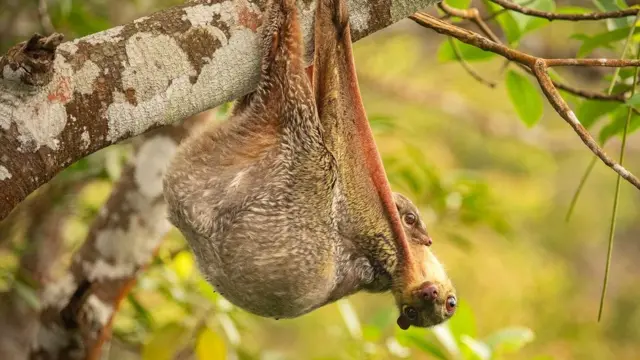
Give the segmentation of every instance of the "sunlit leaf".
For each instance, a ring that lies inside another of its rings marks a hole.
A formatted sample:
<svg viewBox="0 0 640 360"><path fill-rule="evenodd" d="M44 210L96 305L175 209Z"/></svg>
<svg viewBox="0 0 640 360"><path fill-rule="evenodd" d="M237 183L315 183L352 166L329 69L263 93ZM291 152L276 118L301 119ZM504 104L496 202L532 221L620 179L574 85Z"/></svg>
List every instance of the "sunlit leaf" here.
<svg viewBox="0 0 640 360"><path fill-rule="evenodd" d="M386 132L390 132L396 128L396 122L394 118L390 116L375 114L368 117L370 125L373 131L382 133Z"/></svg>
<svg viewBox="0 0 640 360"><path fill-rule="evenodd" d="M608 0L592 0L595 6L601 11L615 11L620 10L627 7L626 4L623 7L622 4L616 1ZM626 18L608 19L606 21L608 30L612 31L618 29L630 26L634 22L633 17L624 17Z"/></svg>
<svg viewBox="0 0 640 360"><path fill-rule="evenodd" d="M485 344L468 336L461 336L461 343L465 345L472 353L474 357L480 360L487 360L491 358L492 353L490 348Z"/></svg>
<svg viewBox="0 0 640 360"><path fill-rule="evenodd" d="M464 301L460 300L457 307L455 315L447 323L449 328L455 338L459 340L463 334L472 337L476 337L476 327L475 318L473 313L469 305Z"/></svg>
<svg viewBox="0 0 640 360"><path fill-rule="evenodd" d="M598 136L600 143L604 143L611 138L615 136L621 135L624 131L625 125L627 120L628 112L628 107L622 107L610 115L611 120L607 125L602 128ZM628 133L632 133L636 131L640 126L640 117L637 113L633 113L629 124Z"/></svg>
<svg viewBox="0 0 640 360"><path fill-rule="evenodd" d="M438 325L432 328L432 332L445 349L455 358L457 358L461 352L461 350L459 346L455 336L449 327L449 322Z"/></svg>
<svg viewBox="0 0 640 360"><path fill-rule="evenodd" d="M449 6L460 9L464 9L468 8L471 3L471 0L447 0L446 2Z"/></svg>
<svg viewBox="0 0 640 360"><path fill-rule="evenodd" d="M146 327L150 327L154 323L153 316L150 311L145 308L136 298L133 294L127 294L127 300L134 310L136 319L140 322Z"/></svg>
<svg viewBox="0 0 640 360"><path fill-rule="evenodd" d="M506 76L506 84L508 95L518 114L524 123L530 127L536 124L542 116L543 110L543 102L542 97L536 86L526 77L510 69Z"/></svg>
<svg viewBox="0 0 640 360"><path fill-rule="evenodd" d="M241 340L241 336L234 322L228 314L223 312L218 314L217 318L220 324L225 332L227 339L231 345L235 346L239 345Z"/></svg>
<svg viewBox="0 0 640 360"><path fill-rule="evenodd" d="M210 284L205 280L203 278L199 277L195 284L199 294L214 304L218 302L219 298L217 294L214 290L211 284Z"/></svg>
<svg viewBox="0 0 640 360"><path fill-rule="evenodd" d="M504 9L498 5L490 1L484 0L484 5L489 9L491 14L501 12L500 15L495 16L495 19L500 26L504 33L506 37L509 44L513 44L517 42L522 36L521 28L514 18L511 11L503 11Z"/></svg>
<svg viewBox="0 0 640 360"><path fill-rule="evenodd" d="M626 100L626 104L632 107L638 107L636 106L640 105L640 94L634 94L633 96Z"/></svg>
<svg viewBox="0 0 640 360"><path fill-rule="evenodd" d="M143 347L142 352L142 360L172 360L176 352L182 348L188 339L189 335L188 329L183 325L172 323L154 332L149 340Z"/></svg>
<svg viewBox="0 0 640 360"><path fill-rule="evenodd" d="M521 327L514 327L503 329L492 334L483 340L494 352L503 353L512 353L518 351L527 344L533 341L535 337L533 331L527 328Z"/></svg>
<svg viewBox="0 0 640 360"><path fill-rule="evenodd" d="M182 280L186 280L193 274L194 270L194 260L191 252L187 251L182 251L175 256L172 262L171 266L175 272Z"/></svg>
<svg viewBox="0 0 640 360"><path fill-rule="evenodd" d="M362 339L362 331L360 323L358 316L348 299L341 299L337 301L337 305L340 313L351 336L356 339Z"/></svg>
<svg viewBox="0 0 640 360"><path fill-rule="evenodd" d="M366 341L374 342L378 342L381 339L382 335L382 331L378 327L371 325L364 325L362 328L362 334L363 334L362 338Z"/></svg>
<svg viewBox="0 0 640 360"><path fill-rule="evenodd" d="M374 313L370 319L369 324L375 327L380 330L386 329L394 323L396 318L396 314L394 312L390 311L386 308L383 308L378 311Z"/></svg>
<svg viewBox="0 0 640 360"><path fill-rule="evenodd" d="M198 335L196 346L196 355L199 360L223 360L227 358L227 352L224 340L217 334L207 327Z"/></svg>
<svg viewBox="0 0 640 360"><path fill-rule="evenodd" d="M437 359L447 360L448 358L444 351L436 344L428 340L425 336L425 332L421 329L410 331L412 328L410 329L402 333L401 332L401 336L405 341L405 342L417 348L424 353L432 356Z"/></svg>
<svg viewBox="0 0 640 360"><path fill-rule="evenodd" d="M609 31L605 31L595 35L585 38L585 39L578 50L577 57L582 58L589 54L593 51L598 48L611 48L612 44L616 42L627 38L631 27L624 27Z"/></svg>
<svg viewBox="0 0 640 360"><path fill-rule="evenodd" d="M576 6L560 6L562 7L558 7L555 11L556 13L567 14L583 14L593 12L593 10L587 8Z"/></svg>
<svg viewBox="0 0 640 360"><path fill-rule="evenodd" d="M541 18L529 16L515 12L513 12L514 19L518 22L521 28L521 32L524 34L531 32L538 29L550 24L548 20ZM528 0L520 0L515 2L526 7L542 11L551 12L555 12L555 2L552 0L536 0L532 2Z"/></svg>
<svg viewBox="0 0 640 360"><path fill-rule="evenodd" d="M589 100L585 100L577 107L576 111L576 115L584 127L588 129L598 120L605 115L612 112L621 106L621 104L616 102L608 101Z"/></svg>
<svg viewBox="0 0 640 360"><path fill-rule="evenodd" d="M32 309L40 309L40 299L35 289L24 283L18 280L16 280L13 284L14 289L20 298L26 302Z"/></svg>
<svg viewBox="0 0 640 360"><path fill-rule="evenodd" d="M455 42L459 50L461 57L465 60L469 62L478 61L484 61L490 59L496 55L493 53L485 51L473 46L466 44L454 39L453 42ZM454 61L458 61L454 51L449 41L444 41L440 46L437 52L437 57L439 61L444 62Z"/></svg>

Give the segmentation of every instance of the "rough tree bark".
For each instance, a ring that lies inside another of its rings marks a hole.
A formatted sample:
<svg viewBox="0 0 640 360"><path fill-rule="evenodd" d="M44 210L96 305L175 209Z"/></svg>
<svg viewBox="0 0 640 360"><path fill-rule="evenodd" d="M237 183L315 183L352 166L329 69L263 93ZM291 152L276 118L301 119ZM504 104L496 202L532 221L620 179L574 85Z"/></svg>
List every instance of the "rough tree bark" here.
<svg viewBox="0 0 640 360"><path fill-rule="evenodd" d="M20 259L15 276L18 282L23 282L22 286L34 290L35 299L39 298L43 288L53 280L52 271L59 263L63 247L62 228L68 216L73 211L69 203L75 198L75 194L86 184L86 179L77 179L77 181L64 181L53 184L49 183L47 187L42 189L20 207L22 217L27 223L23 225L27 231L16 235L24 239L26 248ZM30 304L21 293L20 284L15 284L10 291L0 294L0 359L27 359L31 345L38 329L39 307L35 304ZM13 234L9 231L4 233L0 232L0 236L6 236L5 240L9 240Z"/></svg>
<svg viewBox="0 0 640 360"><path fill-rule="evenodd" d="M50 179L62 169L88 154L156 127L177 121L248 93L254 88L259 76L259 53L258 38L261 16L266 0L194 0L114 28L62 44L59 37L34 38L11 49L0 61L0 220L4 219L11 210L30 193ZM357 40L436 2L436 0L350 0L352 39ZM311 0L301 0L299 4L307 52L310 60L313 12L316 7Z"/></svg>
<svg viewBox="0 0 640 360"><path fill-rule="evenodd" d="M84 244L74 255L68 272L58 281L48 284L43 294L38 335L28 340L31 350L30 359L99 359L103 342L110 336L111 323L122 300L134 284L137 276L152 259L161 241L170 228L166 215L166 205L162 193L162 179L167 165L182 138L194 126L210 117L209 113L203 113L191 118L180 126L165 126L134 140L136 151L113 189L109 198L92 224Z"/></svg>

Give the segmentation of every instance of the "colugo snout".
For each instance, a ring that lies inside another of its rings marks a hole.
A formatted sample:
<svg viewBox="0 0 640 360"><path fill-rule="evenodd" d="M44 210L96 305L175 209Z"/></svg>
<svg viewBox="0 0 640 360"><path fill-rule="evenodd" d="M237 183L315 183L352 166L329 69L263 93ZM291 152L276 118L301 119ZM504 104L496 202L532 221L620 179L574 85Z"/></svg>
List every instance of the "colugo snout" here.
<svg viewBox="0 0 640 360"><path fill-rule="evenodd" d="M261 78L256 90L238 101L229 120L194 134L183 141L165 176L164 191L169 209L169 219L185 236L205 277L221 295L237 306L260 316L276 318L295 318L358 291L379 292L391 291L400 312L397 325L406 330L410 325L422 327L438 324L453 315L456 303L455 292L443 268L429 248L430 240L414 205L402 195L392 194L362 105L353 61L347 8L344 0L318 0L314 28L315 53L312 73L308 74L303 65L300 25L294 0L272 0L263 19L261 44L263 52Z"/></svg>

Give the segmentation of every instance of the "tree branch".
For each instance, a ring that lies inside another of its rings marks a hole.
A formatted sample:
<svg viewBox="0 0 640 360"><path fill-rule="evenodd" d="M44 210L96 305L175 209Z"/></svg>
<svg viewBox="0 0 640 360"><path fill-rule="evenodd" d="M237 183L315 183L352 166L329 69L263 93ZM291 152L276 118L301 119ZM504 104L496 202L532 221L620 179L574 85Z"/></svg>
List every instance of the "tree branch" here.
<svg viewBox="0 0 640 360"><path fill-rule="evenodd" d="M557 91L547 72L548 66L581 66L588 63L596 63L602 66L620 67L625 66L639 66L638 62L634 60L584 59L544 59L529 55L495 42L475 33L448 23L425 13L419 12L409 17L417 23L442 34L454 37L461 41L484 50L496 53L510 60L526 66L536 77L543 92L553 107L559 114L574 130L589 149L603 162L631 184L640 190L640 180L626 169L612 159L605 153L582 125Z"/></svg>
<svg viewBox="0 0 640 360"><path fill-rule="evenodd" d="M165 126L134 140L136 147L136 152L130 164L124 169L109 198L92 224L84 244L73 256L72 264L65 277L48 287L45 292L39 335L33 342L32 358L61 359L78 358L98 360L102 345L110 335L112 321L122 300L133 286L139 273L150 263L165 235L171 227L166 217L166 205L162 192L162 179L167 165L173 156L179 142L195 122L205 121L209 117L209 113L204 113L179 126Z"/></svg>
<svg viewBox="0 0 640 360"><path fill-rule="evenodd" d="M38 46L31 50L23 45L0 60L0 177L0 220L4 218L15 205L65 167L85 156L109 145L142 133L150 129L171 123L241 96L253 90L259 76L259 32L265 0L230 0L215 2L208 0L195 0L102 32L61 44L54 49L50 60L42 62L39 53L49 60L50 50ZM354 41L394 23L419 9L433 4L435 0L377 0L362 2L351 1L351 28ZM299 1L308 61L311 60L313 2Z"/></svg>
<svg viewBox="0 0 640 360"><path fill-rule="evenodd" d="M633 8L615 11L603 12L594 12L583 14L565 14L542 11L525 7L512 2L508 0L489 0L492 2L501 6L506 9L516 12L535 17L544 18L551 21L554 20L579 21L587 21L607 19L620 18L634 16L638 13L639 9L637 8Z"/></svg>
<svg viewBox="0 0 640 360"><path fill-rule="evenodd" d="M451 7L444 2L443 2L438 5L440 9L448 15L457 17L468 20L475 24L483 34L495 43L502 44L502 42L489 27L486 22L480 15L479 10L475 8L459 9ZM625 100L624 94L607 94L580 89L557 81L553 81L554 86L557 88L578 96L589 99L594 99L608 101L624 102ZM517 64L532 74L533 74L529 68L521 64Z"/></svg>

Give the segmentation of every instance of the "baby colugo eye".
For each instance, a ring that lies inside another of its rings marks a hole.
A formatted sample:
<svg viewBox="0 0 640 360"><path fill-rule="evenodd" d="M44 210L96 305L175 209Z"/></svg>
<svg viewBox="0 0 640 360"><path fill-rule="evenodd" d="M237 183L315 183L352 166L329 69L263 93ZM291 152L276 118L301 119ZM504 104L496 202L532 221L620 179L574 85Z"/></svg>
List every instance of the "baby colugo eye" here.
<svg viewBox="0 0 640 360"><path fill-rule="evenodd" d="M416 309L410 306L409 306L405 308L404 312L407 317L411 320L415 320L417 318L418 314Z"/></svg>

